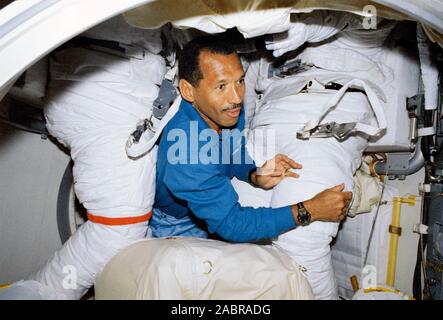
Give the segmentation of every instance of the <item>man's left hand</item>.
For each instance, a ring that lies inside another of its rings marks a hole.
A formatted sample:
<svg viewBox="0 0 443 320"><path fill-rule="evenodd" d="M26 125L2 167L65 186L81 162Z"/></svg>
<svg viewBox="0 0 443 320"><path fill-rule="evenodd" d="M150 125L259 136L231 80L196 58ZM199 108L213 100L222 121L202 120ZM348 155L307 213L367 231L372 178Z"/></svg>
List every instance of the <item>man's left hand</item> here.
<svg viewBox="0 0 443 320"><path fill-rule="evenodd" d="M299 175L290 169L301 169L302 165L289 158L288 156L282 154L278 154L273 158L265 162L264 165L251 174L251 182L256 185L264 189L271 189L279 183L286 177L298 178Z"/></svg>

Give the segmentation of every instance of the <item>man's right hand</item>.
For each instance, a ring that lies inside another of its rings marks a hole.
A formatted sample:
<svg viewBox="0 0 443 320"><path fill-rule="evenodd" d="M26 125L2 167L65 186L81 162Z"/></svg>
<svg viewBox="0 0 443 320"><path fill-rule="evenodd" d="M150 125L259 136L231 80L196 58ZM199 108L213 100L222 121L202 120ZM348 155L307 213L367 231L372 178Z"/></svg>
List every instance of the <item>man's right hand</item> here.
<svg viewBox="0 0 443 320"><path fill-rule="evenodd" d="M345 218L348 207L352 199L352 192L343 192L345 185L343 183L332 188L323 191L319 193L311 199L303 202L304 207L311 215L311 222L316 221L328 221L337 222L342 220Z"/></svg>

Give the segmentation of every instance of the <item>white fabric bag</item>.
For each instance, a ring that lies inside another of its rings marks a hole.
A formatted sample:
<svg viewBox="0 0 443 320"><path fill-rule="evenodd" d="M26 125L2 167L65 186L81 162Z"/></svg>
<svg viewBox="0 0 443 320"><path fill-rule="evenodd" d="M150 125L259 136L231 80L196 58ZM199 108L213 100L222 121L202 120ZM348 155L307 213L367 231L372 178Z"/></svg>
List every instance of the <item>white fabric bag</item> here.
<svg viewBox="0 0 443 320"><path fill-rule="evenodd" d="M95 299L196 299L220 299L225 300L248 299L287 299L306 300L313 299L312 291L308 282L296 263L280 251L268 246L262 246L251 244L232 244L220 241L192 238L161 238L141 241L123 250L110 260L98 277L95 286Z"/></svg>

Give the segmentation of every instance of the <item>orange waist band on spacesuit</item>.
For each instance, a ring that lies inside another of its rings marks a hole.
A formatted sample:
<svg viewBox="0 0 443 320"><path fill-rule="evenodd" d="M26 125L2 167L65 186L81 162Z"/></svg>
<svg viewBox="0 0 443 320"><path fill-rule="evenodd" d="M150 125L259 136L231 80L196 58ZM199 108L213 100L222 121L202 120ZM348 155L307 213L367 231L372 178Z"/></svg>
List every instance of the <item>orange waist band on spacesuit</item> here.
<svg viewBox="0 0 443 320"><path fill-rule="evenodd" d="M99 216L94 215L89 212L87 214L88 220L92 222L100 224L117 226L133 224L149 221L152 216L152 211L151 211L146 214L141 216L131 217L124 217L114 218Z"/></svg>

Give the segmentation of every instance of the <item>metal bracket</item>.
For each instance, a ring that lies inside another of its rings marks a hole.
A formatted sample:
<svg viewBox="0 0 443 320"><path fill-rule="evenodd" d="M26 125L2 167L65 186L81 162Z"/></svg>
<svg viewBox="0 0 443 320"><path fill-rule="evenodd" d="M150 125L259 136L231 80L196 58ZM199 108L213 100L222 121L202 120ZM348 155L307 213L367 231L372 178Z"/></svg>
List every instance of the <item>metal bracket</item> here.
<svg viewBox="0 0 443 320"><path fill-rule="evenodd" d="M164 79L161 84L158 96L153 104L153 115L156 119L161 120L167 112L177 97L178 95L177 91L172 82L168 79Z"/></svg>
<svg viewBox="0 0 443 320"><path fill-rule="evenodd" d="M406 110L407 110L410 123L409 124L409 140L414 143L418 142L417 141L418 135L418 125L419 117L421 116L421 112L424 99L424 94L418 94L411 97L406 98Z"/></svg>
<svg viewBox="0 0 443 320"><path fill-rule="evenodd" d="M411 97L408 97L406 100L406 108L411 117L412 116L416 114L416 110L422 108L420 107L424 107L424 94L418 94Z"/></svg>
<svg viewBox="0 0 443 320"><path fill-rule="evenodd" d="M429 229L427 225L421 224L414 224L413 227L413 232L419 234L424 235L428 234L428 229Z"/></svg>
<svg viewBox="0 0 443 320"><path fill-rule="evenodd" d="M387 156L386 166L386 170L388 174L389 180L394 180L398 176L399 180L403 180L406 178L405 173L405 172L409 167L410 157L411 157L410 153L389 153Z"/></svg>
<svg viewBox="0 0 443 320"><path fill-rule="evenodd" d="M389 225L389 233L394 234L398 234L396 235L401 236L402 232L402 228L401 227L397 227L392 225Z"/></svg>

